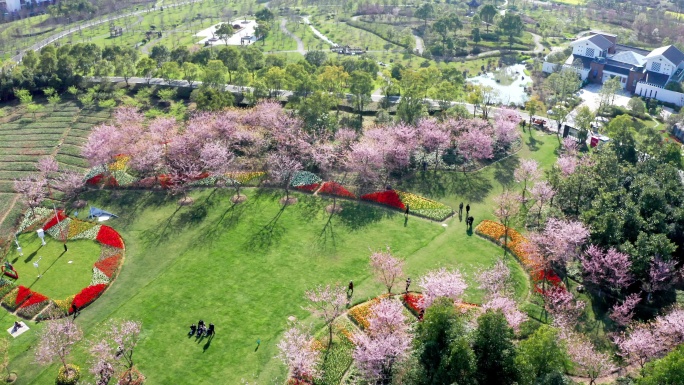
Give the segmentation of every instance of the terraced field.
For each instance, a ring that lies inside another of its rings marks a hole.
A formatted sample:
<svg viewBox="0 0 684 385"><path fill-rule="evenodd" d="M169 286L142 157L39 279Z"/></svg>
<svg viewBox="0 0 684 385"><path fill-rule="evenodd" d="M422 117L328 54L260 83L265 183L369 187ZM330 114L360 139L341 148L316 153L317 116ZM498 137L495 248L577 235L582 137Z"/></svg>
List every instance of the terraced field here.
<svg viewBox="0 0 684 385"><path fill-rule="evenodd" d="M85 141L92 127L105 121L110 117L111 111L98 109L82 110L74 101L59 103L54 109L46 105L43 113L35 115L27 113L23 107L5 107L11 112L0 120L0 244L9 235L23 209L23 205L14 192L13 185L14 180L36 170L36 161L43 156L54 156L61 168L84 171L88 165L85 159L80 156L81 146ZM53 197L59 200L59 191Z"/></svg>

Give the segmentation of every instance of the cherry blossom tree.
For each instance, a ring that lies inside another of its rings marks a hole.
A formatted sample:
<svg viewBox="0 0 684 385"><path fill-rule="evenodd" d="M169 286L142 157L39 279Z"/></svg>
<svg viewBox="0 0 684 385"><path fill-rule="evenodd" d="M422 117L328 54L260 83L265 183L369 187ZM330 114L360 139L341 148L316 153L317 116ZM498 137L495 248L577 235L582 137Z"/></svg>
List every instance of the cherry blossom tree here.
<svg viewBox="0 0 684 385"><path fill-rule="evenodd" d="M307 291L305 297L310 302L306 308L315 315L321 318L328 327L329 335L329 347L332 342L333 332L333 322L337 317L343 313L346 308L347 301L345 288L339 285L330 285L322 286L320 285L312 290Z"/></svg>
<svg viewBox="0 0 684 385"><path fill-rule="evenodd" d="M68 317L63 319L48 322L40 335L35 354L35 358L38 363L44 365L50 364L58 359L63 366L64 373L69 377L75 376L74 369L68 366L67 361L72 349L73 345L82 339L83 335L81 329L74 323L73 319Z"/></svg>
<svg viewBox="0 0 684 385"><path fill-rule="evenodd" d="M494 198L495 204L495 209L494 214L504 226L504 241L503 243L504 255L506 255L508 242L508 233L510 225L510 221L518 214L520 209L518 195L508 190L505 190L502 194Z"/></svg>
<svg viewBox="0 0 684 385"><path fill-rule="evenodd" d="M302 168L302 164L297 160L285 154L280 153L270 154L268 160L270 176L285 189L286 196L285 199L285 203L288 204L290 199L289 197L290 185L294 177Z"/></svg>
<svg viewBox="0 0 684 385"><path fill-rule="evenodd" d="M392 368L394 364L407 357L411 344L411 336L408 323L404 313L402 304L397 301L386 298L375 304L370 308L369 326L366 332L358 332L353 335L352 339L356 346L352 355L356 366L366 381L377 383L379 382L386 383L391 379Z"/></svg>
<svg viewBox="0 0 684 385"><path fill-rule="evenodd" d="M543 209L548 202L549 204L555 195L555 191L551 185L546 181L539 181L530 189L530 193L531 197L535 200L535 205L538 209L537 216L537 226L539 226L541 221L542 213Z"/></svg>
<svg viewBox="0 0 684 385"><path fill-rule="evenodd" d="M568 136L568 137L564 138L562 145L564 150L567 155L571 156L575 156L577 153L579 148L578 144L576 140Z"/></svg>
<svg viewBox="0 0 684 385"><path fill-rule="evenodd" d="M672 281L676 273L676 261L665 261L657 255L651 262L649 273L649 281L646 286L648 293L648 300L651 301L652 293L661 290L665 290L673 285Z"/></svg>
<svg viewBox="0 0 684 385"><path fill-rule="evenodd" d="M562 326L574 325L582 314L586 306L586 302L577 300L573 296L572 294L563 287L553 287L545 291L544 295L545 305L545 310L553 316L558 324Z"/></svg>
<svg viewBox="0 0 684 385"><path fill-rule="evenodd" d="M487 297L493 297L499 295L503 295L510 291L511 281L511 273L506 263L499 259L492 268L481 272L477 275L477 280L480 285L479 288L484 290Z"/></svg>
<svg viewBox="0 0 684 385"><path fill-rule="evenodd" d="M370 184L378 180L383 167L383 150L381 145L364 137L358 142L351 145L351 150L349 154L349 168L357 174L359 181L363 184Z"/></svg>
<svg viewBox="0 0 684 385"><path fill-rule="evenodd" d="M579 251L589 237L589 230L582 222L569 220L564 220L555 218L551 218L546 222L543 232L533 232L528 235L528 241L526 245L527 251L533 258L538 259L545 268L549 268L553 263L557 263L560 267L564 267L567 262L578 256Z"/></svg>
<svg viewBox="0 0 684 385"><path fill-rule="evenodd" d="M234 159L234 155L223 145L217 142L205 143L200 152L200 159L204 168L210 175L214 176L223 177L226 172L228 172L230 165Z"/></svg>
<svg viewBox="0 0 684 385"><path fill-rule="evenodd" d="M578 165L578 160L574 156L562 155L557 159L556 163L562 175L566 177L574 173Z"/></svg>
<svg viewBox="0 0 684 385"><path fill-rule="evenodd" d="M110 378L115 372L120 372L120 377L126 377L129 384L135 379L139 378L140 374L133 371L134 365L134 361L133 357L139 338L142 327L140 322L128 320L114 321L109 323L101 339L91 345L90 352L94 360L94 364L90 372L100 377L103 382L106 378ZM116 370L117 367L121 369Z"/></svg>
<svg viewBox="0 0 684 385"><path fill-rule="evenodd" d="M611 359L610 355L596 350L593 344L585 337L576 333L569 333L565 332L566 337L565 340L570 358L575 365L575 370L581 375L589 378L589 384L594 385L597 378L607 375L617 369Z"/></svg>
<svg viewBox="0 0 684 385"><path fill-rule="evenodd" d="M515 169L514 173L514 177L517 183L523 183L522 197L522 201L525 202L525 196L527 192L528 188L528 184L536 182L541 176L541 171L538 162L532 159L526 159L521 161L520 165Z"/></svg>
<svg viewBox="0 0 684 385"><path fill-rule="evenodd" d="M94 128L91 132L82 150L82 154L88 161L91 166L104 165L110 162L115 155L121 152L119 147L123 141L123 136L117 127L104 124Z"/></svg>
<svg viewBox="0 0 684 385"><path fill-rule="evenodd" d="M48 195L52 198L52 192L51 187L49 181L50 174L57 172L59 168L58 162L51 156L47 156L39 159L36 166L42 177L46 182L45 184L48 190Z"/></svg>
<svg viewBox="0 0 684 385"><path fill-rule="evenodd" d="M395 283L403 277L403 266L404 262L392 256L392 255L388 246L385 252L381 251L373 252L370 257L370 263L371 269L377 281L383 284L387 289L389 294L391 294L391 290Z"/></svg>
<svg viewBox="0 0 684 385"><path fill-rule="evenodd" d="M435 171L438 169L440 150L449 146L451 137L449 132L443 129L441 125L439 125L435 119L422 119L417 126L417 130L420 136L420 142L422 147L427 154L434 153L435 155Z"/></svg>
<svg viewBox="0 0 684 385"><path fill-rule="evenodd" d="M496 310L501 310L509 325L512 328L516 331L519 331L519 328L522 323L527 320L527 315L519 310L515 301L509 297L496 295L482 305L482 309L485 311L489 309Z"/></svg>
<svg viewBox="0 0 684 385"><path fill-rule="evenodd" d="M632 265L629 255L619 252L615 248L611 248L606 251L595 245L590 245L585 252L581 254L580 259L585 276L588 281L600 287L606 287L611 290L619 291L631 284L633 280L630 270Z"/></svg>
<svg viewBox="0 0 684 385"><path fill-rule="evenodd" d="M67 199L75 199L84 187L84 176L80 173L73 171L62 171L58 176L54 184L56 189L62 191Z"/></svg>
<svg viewBox="0 0 684 385"><path fill-rule="evenodd" d="M442 269L430 271L419 279L418 284L422 289L422 296L418 306L422 309L427 309L437 298L444 297L449 298L455 301L459 300L466 289L467 285L461 274L458 270L448 270L441 268Z"/></svg>
<svg viewBox="0 0 684 385"><path fill-rule="evenodd" d="M291 377L297 380L308 381L320 377L321 374L317 366L319 359L320 351L316 349L314 344L315 340L308 330L302 328L296 325L292 325L284 334L277 346L279 350L278 358L289 368Z"/></svg>
<svg viewBox="0 0 684 385"><path fill-rule="evenodd" d="M458 141L458 151L463 157L465 161L463 169L465 175L465 164L472 161L480 161L486 159L491 159L493 156L493 141L490 135L481 130L471 129L459 136Z"/></svg>
<svg viewBox="0 0 684 385"><path fill-rule="evenodd" d="M508 148L512 142L513 142L520 136L517 127L521 120L521 117L517 111L507 108L503 108L498 111L494 124L494 133L496 140L496 147L500 150L504 150Z"/></svg>
<svg viewBox="0 0 684 385"><path fill-rule="evenodd" d="M657 357L663 353L665 348L661 343L656 328L651 324L636 324L628 335L625 334L615 337L614 342L618 346L620 355L626 359L638 363L642 369L644 364L650 360Z"/></svg>
<svg viewBox="0 0 684 385"><path fill-rule="evenodd" d="M634 316L634 310L639 302L641 301L641 297L639 293L634 293L629 295L623 300L621 304L617 304L617 303L613 306L609 316L615 323L623 327L628 325L632 320Z"/></svg>
<svg viewBox="0 0 684 385"><path fill-rule="evenodd" d="M14 190L20 195L22 200L31 210L32 217L35 215L34 208L39 206L46 197L45 189L46 181L40 174L31 174L27 176L14 181Z"/></svg>

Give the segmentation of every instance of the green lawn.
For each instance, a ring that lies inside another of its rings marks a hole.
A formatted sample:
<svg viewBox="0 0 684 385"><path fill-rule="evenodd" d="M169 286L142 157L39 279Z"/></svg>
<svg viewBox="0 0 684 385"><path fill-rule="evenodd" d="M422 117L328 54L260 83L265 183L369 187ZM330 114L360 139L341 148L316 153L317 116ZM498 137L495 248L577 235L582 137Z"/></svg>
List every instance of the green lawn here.
<svg viewBox="0 0 684 385"><path fill-rule="evenodd" d="M12 248L7 257L19 274L17 285L23 285L52 299L60 300L76 294L91 283L93 266L100 256L100 244L90 240L76 240L67 242L68 250L65 254L62 243L46 235L46 246L41 246L41 241L34 232L19 235L19 242L23 249L23 256L19 256L17 250ZM41 278L37 278L38 273L33 263L38 261Z"/></svg>

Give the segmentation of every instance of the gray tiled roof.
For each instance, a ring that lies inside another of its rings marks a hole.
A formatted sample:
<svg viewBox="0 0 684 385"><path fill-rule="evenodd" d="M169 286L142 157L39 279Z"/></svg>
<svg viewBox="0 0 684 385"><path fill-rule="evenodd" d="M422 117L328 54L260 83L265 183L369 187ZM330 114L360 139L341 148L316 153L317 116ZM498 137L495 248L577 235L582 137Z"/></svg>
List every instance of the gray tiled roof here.
<svg viewBox="0 0 684 385"><path fill-rule="evenodd" d="M633 66L642 66L645 62L645 57L633 51L623 51L618 53L617 53L608 57L608 62L611 63L612 61L622 63L626 65Z"/></svg>
<svg viewBox="0 0 684 385"><path fill-rule="evenodd" d="M651 51L647 57L651 57L661 55L666 58L676 66L680 64L684 59L684 54L680 50L673 46L669 45L655 49L655 50Z"/></svg>
<svg viewBox="0 0 684 385"><path fill-rule="evenodd" d="M646 76L643 80L648 83L657 85L658 86L664 87L667 82L669 78L669 76L667 75L654 72L650 71L646 71Z"/></svg>
<svg viewBox="0 0 684 385"><path fill-rule="evenodd" d="M600 48L600 49L605 50L606 50L613 46L613 43L601 35L594 35L590 37L587 39Z"/></svg>
<svg viewBox="0 0 684 385"><path fill-rule="evenodd" d="M604 71L606 71L620 74L625 75L629 75L631 69L627 68L618 66L609 65L605 65L604 67Z"/></svg>

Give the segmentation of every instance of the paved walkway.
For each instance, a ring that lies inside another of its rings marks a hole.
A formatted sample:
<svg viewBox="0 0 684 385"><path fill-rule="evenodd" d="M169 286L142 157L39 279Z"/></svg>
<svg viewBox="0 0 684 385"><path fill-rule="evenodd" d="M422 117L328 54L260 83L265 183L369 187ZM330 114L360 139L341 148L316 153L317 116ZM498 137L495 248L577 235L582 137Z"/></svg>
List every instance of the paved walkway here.
<svg viewBox="0 0 684 385"><path fill-rule="evenodd" d="M299 54L305 55L306 51L303 42L300 37L294 34L288 30L286 25L287 23L287 19L283 18L281 20L280 27L281 31L295 40L297 44L297 48L296 52L301 53Z"/></svg>
<svg viewBox="0 0 684 385"><path fill-rule="evenodd" d="M318 30L311 24L309 19L308 16L303 16L302 18L307 25L311 28L312 32L322 40L334 47L338 45L329 39Z"/></svg>

